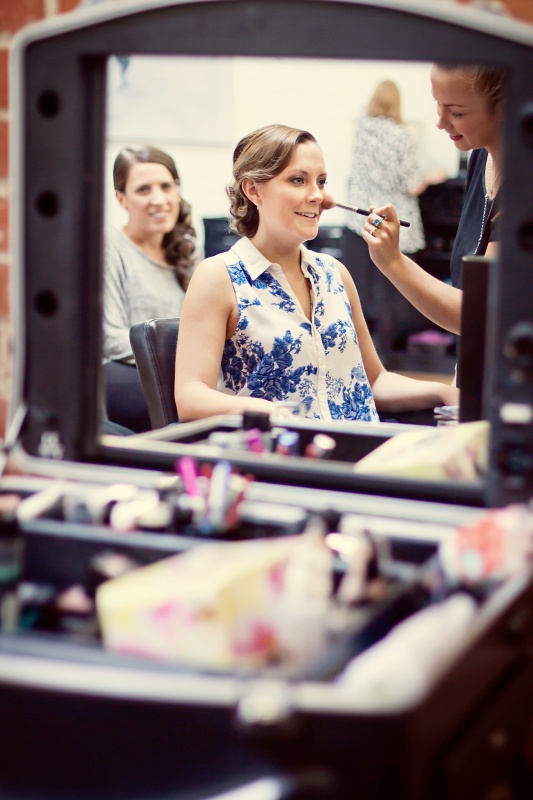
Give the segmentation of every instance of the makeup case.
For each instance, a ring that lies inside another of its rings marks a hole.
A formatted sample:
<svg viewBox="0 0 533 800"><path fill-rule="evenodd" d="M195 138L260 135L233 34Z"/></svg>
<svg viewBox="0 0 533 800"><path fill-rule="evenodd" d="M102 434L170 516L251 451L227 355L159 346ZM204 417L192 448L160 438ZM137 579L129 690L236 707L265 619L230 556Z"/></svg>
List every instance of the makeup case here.
<svg viewBox="0 0 533 800"><path fill-rule="evenodd" d="M144 1L101 4L23 30L12 51L13 138L11 147L14 353L14 388L0 493L23 497L18 525L24 552L22 583L31 584L22 625L0 635L0 794L6 798L109 800L113 798L171 800L290 798L464 798L481 797L504 786L531 788L523 753L533 697L532 577L527 572L489 588L467 639L414 700L394 703L358 701L336 680L350 659L386 637L393 626L429 605L437 549L459 526L477 519L486 509L529 501L533 484L532 372L533 347L532 300L521 288L529 282L533 211L529 177L533 169L533 35L525 24L474 9L398 1L246 0ZM505 269L492 271L487 302L491 323L485 340L484 417L492 424L488 472L484 481L461 485L356 475L352 463L403 429L397 424L350 426L289 420L304 447L320 433L335 438L336 457L330 460L224 450L209 443L209 434L241 430L241 418L213 419L130 437L101 435L101 340L105 106L107 59L134 54L152 55L293 57L444 61L496 63L508 67L504 206L501 251ZM387 547L392 589L379 601L370 602L360 623L313 661L291 672L276 669L219 673L107 652L75 612L40 628L31 621L46 605L40 593L91 584L95 557L110 550L143 565L206 543L196 526L116 533L105 516L90 519L86 498L118 486L171 494L176 491L176 463L188 456L208 470L224 458L237 473L255 476L240 512L236 535L243 540L299 534L314 515L335 526L342 515L353 515Z"/></svg>
<svg viewBox="0 0 533 800"><path fill-rule="evenodd" d="M348 663L387 636L392 628L435 601L430 592L436 549L458 526L474 522L480 510L460 506L255 483L234 535L249 538L294 535L310 516L350 515L388 547L384 573L392 577L386 595L355 609L353 623L310 660L293 669L275 665L258 669L216 671L108 651L95 633L92 620L75 607L58 609L38 599L44 593L61 594L77 586L90 591L98 558L127 558L142 566L206 545L206 537L193 530L120 532L106 524L87 520L80 512L80 499L97 491L107 493L111 483L6 477L3 492L16 490L26 496L19 507L19 531L24 543L23 602L18 630L0 635L0 693L2 705L1 789L3 797L174 798L257 797L346 798L357 788L357 797L388 798L392 789L399 797L472 797L501 782L517 787L527 776L521 754L531 713L533 671L531 661L533 583L528 572L489 590L465 640L412 699L382 696L374 688L362 697L338 681ZM168 487L169 475L146 473L140 481L142 489ZM114 478L135 486L135 478L118 468ZM389 664L392 676L402 671L402 658ZM433 646L439 642L439 631L433 629Z"/></svg>

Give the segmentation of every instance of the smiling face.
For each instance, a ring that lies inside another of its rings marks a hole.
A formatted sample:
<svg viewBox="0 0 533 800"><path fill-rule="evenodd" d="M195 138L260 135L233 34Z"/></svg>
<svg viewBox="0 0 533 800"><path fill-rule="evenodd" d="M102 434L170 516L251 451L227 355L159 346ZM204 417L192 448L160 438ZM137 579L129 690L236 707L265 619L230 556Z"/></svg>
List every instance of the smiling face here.
<svg viewBox="0 0 533 800"><path fill-rule="evenodd" d="M431 72L431 80L433 96L437 103L438 128L445 131L458 149L463 152L484 147L490 150L497 146L500 122L499 112L492 108L486 95L474 90L472 86L471 76L466 70L447 70L434 66Z"/></svg>
<svg viewBox="0 0 533 800"><path fill-rule="evenodd" d="M305 141L295 147L292 156L287 165L278 175L263 183L257 184L249 182L249 197L257 207L259 215L258 236L275 240L280 245L289 247L298 246L303 242L316 237L324 197L327 176L322 152L315 142Z"/></svg>
<svg viewBox="0 0 533 800"><path fill-rule="evenodd" d="M129 213L129 219L124 230L134 241L141 242L157 236L163 236L174 228L178 218L180 207L180 198L177 185L172 175L163 164L151 163L133 163L129 171L124 192L116 191L118 203Z"/></svg>

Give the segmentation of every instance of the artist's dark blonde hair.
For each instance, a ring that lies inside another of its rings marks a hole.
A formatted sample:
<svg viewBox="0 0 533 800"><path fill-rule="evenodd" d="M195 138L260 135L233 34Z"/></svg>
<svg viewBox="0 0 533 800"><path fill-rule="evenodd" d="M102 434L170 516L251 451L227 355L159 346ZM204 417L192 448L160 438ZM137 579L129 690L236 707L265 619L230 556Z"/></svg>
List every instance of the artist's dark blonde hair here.
<svg viewBox="0 0 533 800"><path fill-rule="evenodd" d="M436 63L435 66L443 71L463 74L468 79L471 91L476 94L480 94L486 98L489 110L493 112L497 111L503 104L504 94L504 87L506 74L505 70L501 68L477 65L453 65Z"/></svg>
<svg viewBox="0 0 533 800"><path fill-rule="evenodd" d="M289 163L296 147L303 142L316 142L315 138L307 131L273 123L254 131L240 140L233 153L233 181L227 188L227 193L230 199L230 227L241 235L250 238L254 236L257 231L259 223L259 216L256 206L248 198L242 188L243 181L248 178L259 184L265 183L282 172Z"/></svg>
<svg viewBox="0 0 533 800"><path fill-rule="evenodd" d="M164 235L162 243L166 262L174 268L177 281L182 288L186 290L191 277L194 266L194 256L196 245L196 232L192 224L191 215L191 206L180 196L180 208L178 218L173 229ZM180 181L176 165L172 157L167 153L151 145L126 146L120 151L115 160L113 170L114 189L124 194L130 170L135 163L155 163L160 164L167 168L179 188Z"/></svg>
<svg viewBox="0 0 533 800"><path fill-rule="evenodd" d="M368 117L379 117L381 116L389 118L401 125L403 121L401 115L401 98L399 89L396 83L391 80L384 80L378 84L368 104L367 113Z"/></svg>

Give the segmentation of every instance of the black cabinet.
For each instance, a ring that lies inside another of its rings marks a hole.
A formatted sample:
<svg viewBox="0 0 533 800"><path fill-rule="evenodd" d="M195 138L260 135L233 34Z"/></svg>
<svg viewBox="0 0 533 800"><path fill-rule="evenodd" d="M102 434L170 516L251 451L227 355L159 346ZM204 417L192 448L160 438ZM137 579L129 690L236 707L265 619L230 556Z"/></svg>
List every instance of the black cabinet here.
<svg viewBox="0 0 533 800"><path fill-rule="evenodd" d="M224 217L218 217L214 218L203 218L204 228L204 254L205 258L224 252L230 249L235 242L240 238L238 234L230 230L229 225L229 220Z"/></svg>
<svg viewBox="0 0 533 800"><path fill-rule="evenodd" d="M389 370L453 374L456 362L456 350L455 339L416 310L377 269L369 257L367 245L360 236L345 228L343 261L349 270L358 289L366 319L382 361ZM428 272L440 280L450 281L450 258L462 207L464 188L464 178L456 178L428 188L420 197L420 205L426 240L426 248L413 256L415 261Z"/></svg>
<svg viewBox="0 0 533 800"><path fill-rule="evenodd" d="M417 261L430 273L443 280L450 280L449 262L462 209L464 189L464 179L456 178L437 185L428 187L420 196L419 201L426 239L426 248L418 254Z"/></svg>
<svg viewBox="0 0 533 800"><path fill-rule="evenodd" d="M442 373L453 373L457 358L455 338L420 314L412 307L407 314L403 296L400 302L396 301L392 314L394 318L391 323L386 310L387 323L396 330L396 337L388 337L389 352L385 354L387 368ZM414 260L430 274L443 281L450 283L450 259L462 209L464 190L464 179L459 177L429 187L420 196L419 200L426 241L426 247L414 256ZM420 331L433 331L433 338L442 340L434 345L415 344L412 334ZM450 346L445 344L444 336L450 338ZM412 325L412 330L408 332L407 327Z"/></svg>
<svg viewBox="0 0 533 800"><path fill-rule="evenodd" d="M226 217L203 218L204 230L204 253L206 258L228 250L241 237L229 228L229 221ZM344 257L346 249L345 235L347 229L342 226L324 226L319 229L318 236L313 240L306 243L309 248L316 251L329 254L342 261Z"/></svg>

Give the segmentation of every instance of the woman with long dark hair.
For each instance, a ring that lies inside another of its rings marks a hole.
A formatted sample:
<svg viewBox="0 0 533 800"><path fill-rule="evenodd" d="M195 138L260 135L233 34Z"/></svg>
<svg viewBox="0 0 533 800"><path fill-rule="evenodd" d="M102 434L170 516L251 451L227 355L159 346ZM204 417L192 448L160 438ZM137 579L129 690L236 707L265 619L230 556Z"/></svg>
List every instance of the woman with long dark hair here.
<svg viewBox="0 0 533 800"><path fill-rule="evenodd" d="M114 187L118 203L129 215L122 229L109 228L106 235L104 274L104 365L108 418L138 433L151 428L129 338L130 327L139 322L158 317L179 317L185 294L195 263L196 234L191 222L191 207L180 195L180 181L175 163L171 156L156 147L145 145L124 147L116 158L113 171Z"/></svg>

